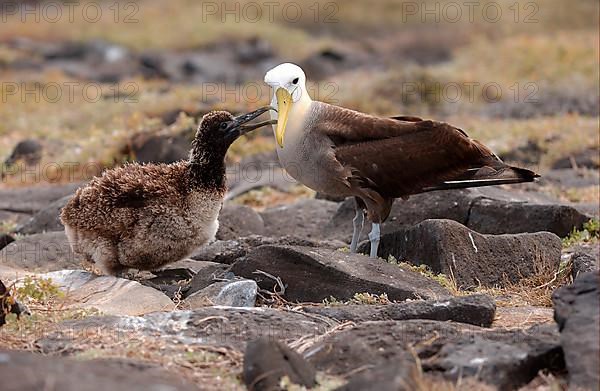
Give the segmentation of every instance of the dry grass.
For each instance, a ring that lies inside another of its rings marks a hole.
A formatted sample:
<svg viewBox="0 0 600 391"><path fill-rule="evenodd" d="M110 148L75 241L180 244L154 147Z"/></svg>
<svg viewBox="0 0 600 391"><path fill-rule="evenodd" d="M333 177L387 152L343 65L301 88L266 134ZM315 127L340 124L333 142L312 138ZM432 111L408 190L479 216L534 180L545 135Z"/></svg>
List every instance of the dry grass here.
<svg viewBox="0 0 600 391"><path fill-rule="evenodd" d="M156 364L186 380L196 384L203 389L244 389L241 385L238 378L242 362L242 353L230 348L195 344L175 344L171 341L159 335L151 336L136 332L118 333L109 328L98 327L79 329L66 329L62 327L47 325L43 335L28 336L36 339L21 338L22 342L13 341L12 348L24 349L34 351L38 351L35 341L42 337L48 337L66 340L71 357L84 360L95 359L126 358ZM62 352L51 352L56 355Z"/></svg>
<svg viewBox="0 0 600 391"><path fill-rule="evenodd" d="M588 203L592 204L596 202L600 199L600 186L596 185L572 188L559 187L551 185L541 186L539 192L545 193L563 202L584 203Z"/></svg>
<svg viewBox="0 0 600 391"><path fill-rule="evenodd" d="M487 107L478 90L473 101L462 99L458 104L436 103L429 97L407 97L402 88L405 83L421 83L439 90L434 83L499 83L507 96L513 83L535 82L539 84L542 96L547 86L557 89L574 85L584 94L597 91L599 83L598 69L597 2L583 1L568 5L562 0L549 0L539 4L538 22L533 24L515 23L509 10L513 0L498 1L505 13L500 23L486 23L477 11L473 24L463 19L458 23L422 23L418 16L405 19L407 1L398 0L370 3L359 1L320 1L320 19L324 18L326 5L337 4L336 22L315 25L313 13L305 11L301 20L292 23L276 16L275 23L269 23L266 17L255 23L245 21L222 23L219 16L207 16L201 3L190 0L168 2L141 0L135 16L139 23L115 23L112 10L103 9L103 17L98 23L87 23L77 11L73 22L64 17L57 23L22 23L17 14L2 22L3 38L22 37L45 40L84 40L102 38L139 50L154 49L189 49L226 39L262 37L271 43L281 57L294 62L321 48L342 46L349 37L360 37L362 46L375 49L389 47L392 52L396 43L434 45L433 49L448 49L454 54L450 62L422 67L404 63L402 57L385 69L351 71L326 80L335 84L335 94L321 84L315 85L318 95L338 104L381 115L404 113L446 119L492 147L497 153L509 150L531 139L547 144L549 152L542 159L541 167L566 154L598 143L598 119L573 116L564 116L530 120L498 120L481 117L481 110ZM53 146L44 158L44 163L94 163L106 168L121 163L120 148L128 137L139 131L158 131L161 126L153 116L177 108L221 108L236 111L251 110L268 99L252 105L241 102L209 102L201 87L134 78L121 81L120 85L135 84L137 88L133 103L104 98L96 103L86 102L76 87L75 100L69 103L66 98L54 103L11 96L0 105L0 157L6 156L23 135L40 139ZM1 70L3 79L42 85L52 82L63 83L76 81L55 70L36 75L28 71ZM233 161L248 154L273 149L272 140L254 137L235 143L230 154ZM25 58L23 53L0 44L0 66ZM251 0L225 2L231 7L245 7ZM452 1L435 2L427 0L427 4L439 3L441 8ZM299 2L307 10L314 2ZM9 181L9 185L21 185L21 181ZM79 172L76 179L86 176ZM593 192L584 199L593 198Z"/></svg>
<svg viewBox="0 0 600 391"><path fill-rule="evenodd" d="M598 131L599 122L597 118L591 118L574 115L567 115L558 117L548 117L524 120L496 119L490 119L462 116L451 117L448 121L468 132L471 137L481 140L497 153L504 153L523 145L529 140L534 140L549 151L542 156L539 167L532 167L541 172L557 159L599 144L600 138Z"/></svg>
<svg viewBox="0 0 600 391"><path fill-rule="evenodd" d="M160 336L151 336L130 332L126 335L120 334L116 337L114 331L103 329L90 335L89 330L74 333L75 349L80 353L74 354L74 358L85 359L112 358L125 358L157 364L170 372L174 373L204 389L244 389L239 380L239 372L242 365L242 353L231 348L194 344L174 344L170 341Z"/></svg>
<svg viewBox="0 0 600 391"><path fill-rule="evenodd" d="M341 75L333 80L337 89L333 97L336 102L363 111L387 115L396 115L403 112L423 116L476 115L491 108L502 113L500 106L512 103L517 106L533 102L542 102L551 94L570 94L570 89L577 89L576 95L588 95L597 101L600 78L598 72L599 40L596 28L559 30L534 34L530 31L514 35L504 32L499 36L471 35L477 37L468 44L454 50L452 61L430 66L418 66L410 63L374 73L368 70L361 70ZM492 83L498 86L499 90L483 88ZM445 87L453 85L460 88L458 98L454 86L446 91Z"/></svg>
<svg viewBox="0 0 600 391"><path fill-rule="evenodd" d="M572 278L571 273L572 265L570 261L561 262L558 271L546 265L539 265L531 276L523 278L519 282L515 283L506 282L503 288L492 288L480 287L475 289L476 292L488 294L494 297L497 306L504 307L517 307L524 306L545 307L552 308L552 293L561 286L572 283Z"/></svg>
<svg viewBox="0 0 600 391"><path fill-rule="evenodd" d="M503 307L538 306L552 308L552 303L551 296L554 290L562 286L572 282L571 278L560 273L556 275L543 275L526 278L515 284L502 288L479 288L475 290L479 293L483 293L488 294L495 298L496 305Z"/></svg>
<svg viewBox="0 0 600 391"><path fill-rule="evenodd" d="M22 102L18 96L10 96L7 103L0 105L0 116L4 119L0 125L0 160L8 155L16 143L25 137L39 138L45 147L40 165L35 168L27 168L28 172L34 171L37 175L23 175L19 168L3 169L9 175L1 181L4 185L11 186L29 185L32 181L53 182L75 181L97 175L102 169L120 164L127 158L121 152L127 144L130 137L139 132L175 134L197 126L196 119L182 114L175 124L165 128L154 115L176 109L186 109L185 102L201 102L203 92L191 86L174 86L164 93L156 92L164 84L139 80L134 80L140 89L135 102L128 103L103 100L93 103L85 100L82 94L74 93L75 102L65 100L54 103L44 101L26 100ZM272 150L275 146L269 137L249 136L234 143L228 156L233 162L251 154ZM234 102L227 107L215 106L215 109L226 109L234 112L249 111L255 107ZM69 82L64 77L45 78L43 82Z"/></svg>
<svg viewBox="0 0 600 391"><path fill-rule="evenodd" d="M8 287L13 297L26 307L30 314L18 317L11 313L7 318L8 322L0 331L0 340L4 346L9 346L14 349L33 349L36 340L53 331L58 329L60 323L67 320L75 320L99 314L95 310L67 309L68 298L51 279L46 279L35 276L27 276Z"/></svg>
<svg viewBox="0 0 600 391"><path fill-rule="evenodd" d="M526 34L518 35L494 42L484 39L475 40L472 45L458 51L456 60L450 65L442 67L438 72L456 81L463 80L478 81L484 83L493 81L507 87L519 81L523 82L527 81L534 82L549 81L555 83L577 76L581 76L593 85L598 85L598 72L599 38L593 29L587 31L558 31L553 33L537 34ZM477 61L472 60L477 57Z"/></svg>
<svg viewBox="0 0 600 391"><path fill-rule="evenodd" d="M53 303L44 306L36 305L29 305L30 315L22 315L17 319L16 315L12 314L7 316L7 323L4 327L0 329L0 341L3 347L14 350L22 350L37 351L36 341L59 329L60 323L64 321L81 319L98 314L96 312L84 310L68 310L60 308L56 308Z"/></svg>
<svg viewBox="0 0 600 391"><path fill-rule="evenodd" d="M227 160L233 162L238 162L245 157L268 152L274 151L275 147L275 142L273 137L269 136L268 137L259 135L248 134L235 141L230 147L227 153Z"/></svg>
<svg viewBox="0 0 600 391"><path fill-rule="evenodd" d="M519 391L565 391L570 390L577 391L578 388L568 387L566 379L557 377L554 374L541 372L528 384L520 388Z"/></svg>
<svg viewBox="0 0 600 391"><path fill-rule="evenodd" d="M415 2L403 0L392 0L377 2L366 2L358 0L306 0L295 2L303 12L298 18L291 11L287 17L282 11L289 1L277 2L271 19L265 6L259 19L253 21L254 12L243 12L252 0L230 0L217 3L220 7L214 15L202 3L191 0L182 0L167 2L156 0L137 1L138 9L122 5L117 19L113 10L109 8L114 3L102 3L102 16L98 22L90 23L84 19L81 10L90 0L80 2L72 20L64 17L54 24L43 19L38 23L21 23L19 15L7 17L3 22L3 37L26 36L37 39L59 40L64 39L82 40L98 38L106 39L140 50L162 48L174 48L179 49L201 46L225 37L231 38L257 36L267 39L284 55L295 59L335 39L362 37L366 34L377 34L404 33L423 26L421 14L409 15L405 4L415 4L424 10L427 5L431 10L436 4L441 9L454 2L450 0L437 1L427 0ZM495 37L523 33L546 33L564 29L597 29L598 3L593 1L580 1L572 4L561 0L534 1L538 6L534 23L523 23L528 10L521 3L521 11L516 23L514 12L509 9L515 2L511 0L496 1L502 9L504 17L497 23L491 23L485 20L480 4L471 22L464 14L456 24L443 17L437 24L429 17L427 26L442 30L447 34L453 34L455 30L460 30L462 35ZM237 10L237 14L224 14L224 10ZM126 16L131 16L128 23L124 23ZM316 35L315 31L329 33ZM463 9L465 15L469 10Z"/></svg>
<svg viewBox="0 0 600 391"><path fill-rule="evenodd" d="M263 211L263 209L295 203L300 198L313 198L315 194L314 191L302 185L296 185L291 188L289 192L285 192L269 187L265 187L249 191L232 200L234 203L248 206L258 211Z"/></svg>
<svg viewBox="0 0 600 391"><path fill-rule="evenodd" d="M297 56L310 47L318 44L319 40L312 37L307 32L277 23L270 23L268 16L254 21L250 13L248 18L241 17L245 13L241 12L225 15L213 15L204 3L191 0L183 0L167 2L156 0L149 0L121 4L120 15L115 19L114 3L86 1L80 1L72 20L66 17L61 18L56 22L50 22L43 18L37 23L22 23L19 15L7 18L3 23L3 37L7 39L24 36L44 40L69 40L82 41L100 38L138 50L159 49L184 49L202 46L223 39L246 38L250 36L257 36L266 39L285 55ZM88 2L102 5L102 16L97 22L91 23L85 19L82 11ZM223 6L222 10L235 10L236 3L240 10L251 0L236 0L217 4ZM138 4L137 10L130 4ZM131 5L125 9L125 4Z"/></svg>
<svg viewBox="0 0 600 391"><path fill-rule="evenodd" d="M571 271L572 267L570 260L562 262L557 270L539 261L535 264L535 269L532 275L521 279L516 283L506 280L501 287L490 287L478 286L471 290L464 290L460 289L454 277L443 274L435 274L424 265L416 266L406 262L399 262L391 255L387 262L400 265L434 280L447 289L455 296L462 296L476 293L487 294L494 297L497 307L552 307L551 294L558 288L564 285L572 283Z"/></svg>
<svg viewBox="0 0 600 391"><path fill-rule="evenodd" d="M18 318L12 314L7 317L7 323L0 331L0 344L3 348L40 352L38 341L48 338L66 341L65 349L69 352L53 351L52 354L68 353L76 359L127 358L156 364L196 384L203 389L244 389L239 380L239 374L242 363L242 353L231 348L193 344L176 344L160 335L146 335L140 332L117 332L109 327L86 327L79 329L65 328L63 322L82 319L100 314L96 311L88 310L68 310L63 307L67 299L47 280L31 279L17 289L12 288L13 296L27 307L32 314Z"/></svg>

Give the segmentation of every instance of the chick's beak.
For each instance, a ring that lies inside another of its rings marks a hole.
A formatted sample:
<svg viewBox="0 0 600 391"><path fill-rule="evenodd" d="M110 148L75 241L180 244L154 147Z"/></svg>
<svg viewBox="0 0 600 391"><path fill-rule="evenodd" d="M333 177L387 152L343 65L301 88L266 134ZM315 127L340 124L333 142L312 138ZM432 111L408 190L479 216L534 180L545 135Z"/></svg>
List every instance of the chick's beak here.
<svg viewBox="0 0 600 391"><path fill-rule="evenodd" d="M257 129L264 126L274 124L274 121L270 120L251 124L246 124L250 121L258 117L267 111L272 110L272 106L264 106L252 112L235 117L230 127L230 132L237 132L238 137L253 130Z"/></svg>

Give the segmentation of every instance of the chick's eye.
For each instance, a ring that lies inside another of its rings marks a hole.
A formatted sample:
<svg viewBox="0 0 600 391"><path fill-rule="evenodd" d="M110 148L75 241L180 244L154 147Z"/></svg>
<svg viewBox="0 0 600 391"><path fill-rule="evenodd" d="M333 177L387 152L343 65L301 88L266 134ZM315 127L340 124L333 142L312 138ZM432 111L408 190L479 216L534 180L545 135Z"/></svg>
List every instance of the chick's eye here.
<svg viewBox="0 0 600 391"><path fill-rule="evenodd" d="M298 84L299 80L299 78L294 78L296 79L293 79L292 83L295 85Z"/></svg>
<svg viewBox="0 0 600 391"><path fill-rule="evenodd" d="M220 125L220 129L224 130L228 127L228 123L226 122L222 122Z"/></svg>

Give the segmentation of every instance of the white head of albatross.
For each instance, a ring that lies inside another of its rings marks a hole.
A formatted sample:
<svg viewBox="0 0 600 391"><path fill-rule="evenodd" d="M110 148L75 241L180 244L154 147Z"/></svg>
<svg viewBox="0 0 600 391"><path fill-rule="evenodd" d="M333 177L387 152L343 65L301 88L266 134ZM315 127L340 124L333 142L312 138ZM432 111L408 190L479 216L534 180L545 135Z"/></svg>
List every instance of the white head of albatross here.
<svg viewBox="0 0 600 391"><path fill-rule="evenodd" d="M272 87L274 92L271 102L272 107L277 107L278 112L272 112L271 117L278 120L275 130L275 135L277 142L282 149L284 145L284 136L288 121L292 112L304 112L308 107L312 101L308 93L306 86L306 76L303 70L297 65L290 63L284 63L279 65L267 72L264 79L265 83Z"/></svg>

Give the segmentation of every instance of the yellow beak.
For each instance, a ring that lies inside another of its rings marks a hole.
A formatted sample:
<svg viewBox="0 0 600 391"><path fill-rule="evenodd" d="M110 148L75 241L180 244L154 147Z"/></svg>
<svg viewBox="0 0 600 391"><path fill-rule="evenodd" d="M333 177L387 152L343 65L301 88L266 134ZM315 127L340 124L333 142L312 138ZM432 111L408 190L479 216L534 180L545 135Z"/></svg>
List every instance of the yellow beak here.
<svg viewBox="0 0 600 391"><path fill-rule="evenodd" d="M276 96L278 108L278 115L276 131L276 139L279 146L283 148L283 143L284 135L287 123L288 117L289 112L292 105L292 98L290 93L284 88L279 87L276 91Z"/></svg>

